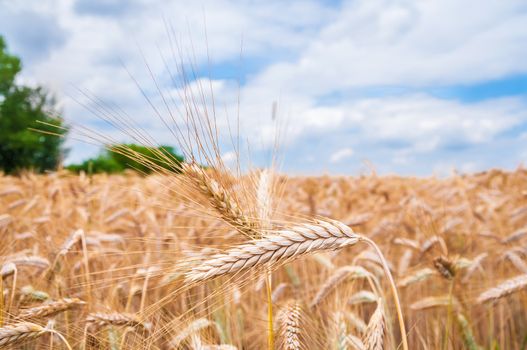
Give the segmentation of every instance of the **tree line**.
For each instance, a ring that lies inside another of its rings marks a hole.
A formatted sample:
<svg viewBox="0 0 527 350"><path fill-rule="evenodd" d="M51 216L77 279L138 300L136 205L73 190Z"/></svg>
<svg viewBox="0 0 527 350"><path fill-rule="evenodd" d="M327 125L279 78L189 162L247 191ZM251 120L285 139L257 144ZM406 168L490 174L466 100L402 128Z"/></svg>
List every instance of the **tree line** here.
<svg viewBox="0 0 527 350"><path fill-rule="evenodd" d="M0 171L9 174L15 174L25 170L39 172L52 171L62 166L68 151L63 144L68 132L68 127L64 120L53 96L42 86L32 87L17 82L17 77L22 69L22 63L20 58L8 52L4 38L0 34ZM139 160L132 160L117 150L127 149L142 157L148 158L155 168L170 168L173 172L178 170L173 166L184 160L183 156L179 155L172 146L147 147L133 144L123 144L111 145L108 150L101 151L96 157L86 160L78 164L71 164L64 167L69 170L76 172L98 173L102 172L115 173L130 169L147 174L152 172L152 166L148 166Z"/></svg>

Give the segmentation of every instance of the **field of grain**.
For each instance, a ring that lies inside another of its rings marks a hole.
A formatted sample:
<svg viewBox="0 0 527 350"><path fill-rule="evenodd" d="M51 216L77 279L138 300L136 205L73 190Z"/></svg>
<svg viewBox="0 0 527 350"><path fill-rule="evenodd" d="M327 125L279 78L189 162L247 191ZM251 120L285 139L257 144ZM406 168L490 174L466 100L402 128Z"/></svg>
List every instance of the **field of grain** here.
<svg viewBox="0 0 527 350"><path fill-rule="evenodd" d="M527 171L521 168L513 172L494 170L472 175L453 175L445 179L368 176L354 177L287 177L258 172L239 180L229 178L200 184L200 170L187 169L184 175L74 175L66 172L38 175L28 173L18 177L0 176L0 290L0 348L25 349L257 349L386 349L403 348L395 301L385 269L389 269L397 287L410 349L525 349L527 337L527 267ZM181 178L194 171L195 189ZM376 242L386 262L367 241ZM272 332L269 328L269 312L272 316Z"/></svg>

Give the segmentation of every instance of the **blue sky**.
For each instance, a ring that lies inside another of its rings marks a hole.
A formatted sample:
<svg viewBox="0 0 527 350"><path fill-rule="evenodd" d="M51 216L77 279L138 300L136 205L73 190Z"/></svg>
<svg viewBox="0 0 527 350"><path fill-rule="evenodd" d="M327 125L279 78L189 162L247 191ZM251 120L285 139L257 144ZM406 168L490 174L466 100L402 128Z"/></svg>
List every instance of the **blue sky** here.
<svg viewBox="0 0 527 350"><path fill-rule="evenodd" d="M107 103L118 105L159 143L176 144L172 135L155 115L123 67L122 61L156 106L162 107L162 100L155 89L142 55L167 96L174 96L180 91L171 81L162 57L170 57L173 42L194 61L199 82L213 86L219 124L222 128L222 150L227 161L232 158L226 115L230 121L239 113L242 140L248 140L253 163L266 166L276 135L277 125L270 119L273 105L277 106L283 171L294 174L357 174L370 171L372 166L381 174L396 173L406 175L444 175L452 171L471 172L496 167L513 169L527 160L527 6L524 1L389 1L379 0L325 1L164 1L62 0L13 2L0 0L0 33L4 35L11 50L22 57L24 64L21 82L46 85L57 97L66 119L72 124L88 126L121 142L127 138L101 122L83 106L92 104L76 91L83 88ZM70 138L68 162L78 161L97 153L99 148ZM177 40L168 36L164 22L169 22Z"/></svg>

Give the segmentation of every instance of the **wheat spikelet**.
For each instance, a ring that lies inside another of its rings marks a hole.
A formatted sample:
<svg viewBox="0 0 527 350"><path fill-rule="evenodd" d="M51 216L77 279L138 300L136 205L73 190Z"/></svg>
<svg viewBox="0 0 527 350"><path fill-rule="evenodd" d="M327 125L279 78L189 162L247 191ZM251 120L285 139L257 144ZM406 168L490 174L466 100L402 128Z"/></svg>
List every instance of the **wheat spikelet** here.
<svg viewBox="0 0 527 350"><path fill-rule="evenodd" d="M523 273L527 274L527 265L520 256L513 251L509 251L504 254L504 258L508 259L514 266L517 269L522 273Z"/></svg>
<svg viewBox="0 0 527 350"><path fill-rule="evenodd" d="M170 343L173 347L177 348L185 339L199 331L212 325L212 322L204 318L200 318L192 322L178 334L178 335L171 339Z"/></svg>
<svg viewBox="0 0 527 350"><path fill-rule="evenodd" d="M346 319L349 321L352 326L362 334L366 331L367 325L363 320L363 319L356 315L355 313L351 312L346 312L345 315Z"/></svg>
<svg viewBox="0 0 527 350"><path fill-rule="evenodd" d="M441 295L443 296L438 296L426 297L410 305L411 310L423 310L438 307L442 307L447 306L451 304L456 308L457 308L459 304L457 300L449 295Z"/></svg>
<svg viewBox="0 0 527 350"><path fill-rule="evenodd" d="M12 263L18 266L30 266L39 268L44 269L49 267L50 265L49 260L45 258L38 256L18 256L20 257L15 257L9 260L8 263Z"/></svg>
<svg viewBox="0 0 527 350"><path fill-rule="evenodd" d="M361 339L351 334L348 334L345 339L345 342L346 346L350 346L352 350L366 350L366 348L364 345L364 344Z"/></svg>
<svg viewBox="0 0 527 350"><path fill-rule="evenodd" d="M202 345L200 349L199 347L199 350L238 350L238 348L234 346L229 344L211 345L205 344L207 345Z"/></svg>
<svg viewBox="0 0 527 350"><path fill-rule="evenodd" d="M11 215L7 214L4 214L0 215L0 229L7 227L12 221L12 219Z"/></svg>
<svg viewBox="0 0 527 350"><path fill-rule="evenodd" d="M255 223L247 217L244 214L237 203L223 187L216 181L210 177L202 167L195 163L184 163L182 166L183 173L189 178L204 196L208 198L210 204L221 216L223 220L230 224L241 232L251 237L258 237L258 232Z"/></svg>
<svg viewBox="0 0 527 350"><path fill-rule="evenodd" d="M134 328L139 327L148 330L149 328L149 324L143 322L136 316L132 314L126 313L119 313L116 312L112 313L92 313L88 315L86 319L86 323L98 327L102 327L110 325L119 326L129 326Z"/></svg>
<svg viewBox="0 0 527 350"><path fill-rule="evenodd" d="M25 341L26 340L33 339L39 337L48 331L47 329L38 325L32 323L26 322L22 322L0 328L0 348L2 348Z"/></svg>
<svg viewBox="0 0 527 350"><path fill-rule="evenodd" d="M365 290L362 290L352 295L348 301L348 305L353 305L367 303L372 303L377 301L378 297L373 293L369 291Z"/></svg>
<svg viewBox="0 0 527 350"><path fill-rule="evenodd" d="M57 254L57 256L63 256L67 254L72 248L73 246L81 240L84 235L84 234L83 230L77 230L73 232L63 244L59 250Z"/></svg>
<svg viewBox="0 0 527 350"><path fill-rule="evenodd" d="M22 310L19 316L22 319L26 319L47 317L55 315L59 313L73 308L79 306L84 305L87 303L77 298L64 298L59 300L35 307L27 309Z"/></svg>
<svg viewBox="0 0 527 350"><path fill-rule="evenodd" d="M490 301L494 301L514 293L519 291L527 287L527 274L524 274L511 279L506 280L496 286L480 294L477 299L477 303L482 303Z"/></svg>
<svg viewBox="0 0 527 350"><path fill-rule="evenodd" d="M0 270L0 276L3 280L4 279L12 275L16 272L16 266L14 263L10 262L9 263L3 264Z"/></svg>
<svg viewBox="0 0 527 350"><path fill-rule="evenodd" d="M26 204L27 201L24 199L19 199L15 201L10 203L7 208L9 209L7 210L12 210L25 204Z"/></svg>
<svg viewBox="0 0 527 350"><path fill-rule="evenodd" d="M425 268L418 270L402 279L398 282L398 286L401 287L406 287L410 285L427 279L432 276L437 275L437 271L430 269L432 268Z"/></svg>
<svg viewBox="0 0 527 350"><path fill-rule="evenodd" d="M296 302L291 302L283 309L282 309L278 317L280 324L281 331L284 341L284 350L301 350L300 333L301 309L300 305Z"/></svg>
<svg viewBox="0 0 527 350"><path fill-rule="evenodd" d="M196 282L227 274L239 272L253 267L257 267L267 263L274 264L316 251L336 249L355 244L362 238L357 235L348 227L336 221L324 221L320 220L315 223L302 225L279 231L275 233L228 250L224 253L215 255L211 259L203 261L200 265L186 273L186 282Z"/></svg>
<svg viewBox="0 0 527 350"><path fill-rule="evenodd" d="M434 266L441 276L442 276L446 279L449 280L453 279L456 273L456 269L454 264L452 261L445 257L442 256L435 259L434 260Z"/></svg>
<svg viewBox="0 0 527 350"><path fill-rule="evenodd" d="M473 259L471 264L468 267L462 281L465 283L470 279L475 272L475 271L479 269L483 273L483 269L481 265L482 261L487 258L488 254L488 253L485 252L480 254Z"/></svg>
<svg viewBox="0 0 527 350"><path fill-rule="evenodd" d="M360 266L345 266L338 269L334 274L330 276L318 291L311 303L310 306L311 307L317 306L331 291L334 288L349 276L356 277L367 277L371 275L367 270Z"/></svg>
<svg viewBox="0 0 527 350"><path fill-rule="evenodd" d="M422 255L429 251L435 244L439 244L443 253L443 254L447 255L448 254L448 250L445 242L444 239L438 236L432 236L424 242L421 246L421 253Z"/></svg>
<svg viewBox="0 0 527 350"><path fill-rule="evenodd" d="M268 169L264 169L260 174L256 194L258 212L258 216L261 222L261 226L265 228L269 227L269 219L271 215L272 202L271 189L272 177L272 173Z"/></svg>
<svg viewBox="0 0 527 350"><path fill-rule="evenodd" d="M7 188L1 192L0 193L0 197L6 196L12 194L16 194L22 196L23 194L22 190L20 188L16 187L9 187Z"/></svg>
<svg viewBox="0 0 527 350"><path fill-rule="evenodd" d="M359 226L364 224L371 220L371 218L374 216L370 213L364 213L362 214L354 215L343 222L348 226Z"/></svg>
<svg viewBox="0 0 527 350"><path fill-rule="evenodd" d="M274 289L271 295L271 299L273 303L275 303L281 298L285 291L289 286L289 283L282 282Z"/></svg>
<svg viewBox="0 0 527 350"><path fill-rule="evenodd" d="M383 304L380 297L377 302L377 307L370 319L363 339L363 343L366 350L384 350L384 345L385 321L385 317L384 313Z"/></svg>
<svg viewBox="0 0 527 350"><path fill-rule="evenodd" d="M501 243L506 244L511 243L517 241L521 239L525 236L527 235L527 227L524 227L520 229L513 232L513 233L501 240Z"/></svg>
<svg viewBox="0 0 527 350"><path fill-rule="evenodd" d="M123 208L116 211L110 215L105 219L103 220L104 224L109 224L115 221L121 217L130 213L129 209L125 208Z"/></svg>
<svg viewBox="0 0 527 350"><path fill-rule="evenodd" d="M395 238L393 241L394 244L405 246L416 250L420 250L420 246L418 241L407 238Z"/></svg>
<svg viewBox="0 0 527 350"><path fill-rule="evenodd" d="M21 288L21 302L25 302L27 300L33 301L35 300L40 301L44 301L49 299L50 298L49 294L43 291L37 290L34 289L32 285L28 285Z"/></svg>
<svg viewBox="0 0 527 350"><path fill-rule="evenodd" d="M399 261L397 273L402 276L407 270L410 265L413 255L413 251L410 249L406 249Z"/></svg>
<svg viewBox="0 0 527 350"><path fill-rule="evenodd" d="M342 311L335 311L332 316L332 325L331 336L333 339L332 343L332 347L340 350L347 348L346 340L347 330L347 326L344 319Z"/></svg>

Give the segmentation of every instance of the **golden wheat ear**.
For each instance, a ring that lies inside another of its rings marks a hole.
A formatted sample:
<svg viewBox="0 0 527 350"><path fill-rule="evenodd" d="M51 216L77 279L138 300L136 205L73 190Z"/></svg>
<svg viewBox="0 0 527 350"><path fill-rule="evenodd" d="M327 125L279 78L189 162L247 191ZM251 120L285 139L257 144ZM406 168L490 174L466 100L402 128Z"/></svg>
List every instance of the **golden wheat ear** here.
<svg viewBox="0 0 527 350"><path fill-rule="evenodd" d="M300 338L301 330L301 320L302 310L299 303L296 301L292 300L285 305L279 312L277 319L278 323L279 321L283 345L283 350L299 350L303 348L301 342Z"/></svg>
<svg viewBox="0 0 527 350"><path fill-rule="evenodd" d="M506 280L496 286L485 291L478 296L477 301L479 303L483 303L497 300L527 288L527 275L521 275L516 277Z"/></svg>
<svg viewBox="0 0 527 350"><path fill-rule="evenodd" d="M370 350L384 350L384 337L386 329L386 318L382 301L379 297L377 301L377 306L369 321L363 338L363 342L365 349Z"/></svg>
<svg viewBox="0 0 527 350"><path fill-rule="evenodd" d="M334 221L324 221L320 220L315 223L296 226L267 235L263 238L237 246L202 262L186 274L186 281L190 283L197 282L224 275L241 272L253 268L264 267L265 264L275 265L300 256L318 251L338 249L358 243L362 238L345 225Z"/></svg>

